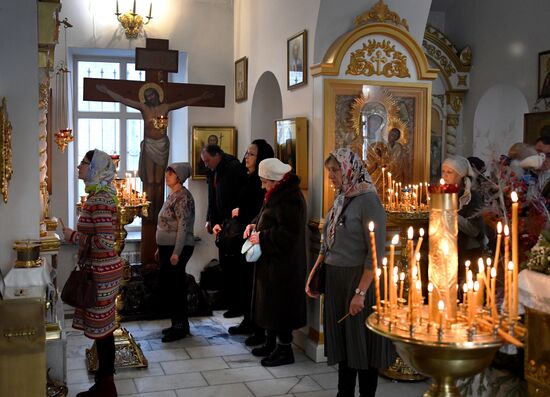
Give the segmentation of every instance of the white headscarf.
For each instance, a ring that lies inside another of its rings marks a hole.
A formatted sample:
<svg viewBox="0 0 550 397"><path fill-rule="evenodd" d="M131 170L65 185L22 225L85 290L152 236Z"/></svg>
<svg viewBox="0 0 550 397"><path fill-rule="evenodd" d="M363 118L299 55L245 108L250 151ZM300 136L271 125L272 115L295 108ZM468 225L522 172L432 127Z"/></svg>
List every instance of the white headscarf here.
<svg viewBox="0 0 550 397"><path fill-rule="evenodd" d="M456 155L452 155L444 160L443 165L444 165L454 170L462 179L464 189L464 193L462 195L459 199L459 209L463 208L466 205L471 201L471 191L472 181L475 177L475 174L467 158L460 156Z"/></svg>
<svg viewBox="0 0 550 397"><path fill-rule="evenodd" d="M110 155L100 150L96 149L94 153L88 169L88 172L84 180L85 186L95 186L93 185L106 186L111 184L116 174L116 169Z"/></svg>

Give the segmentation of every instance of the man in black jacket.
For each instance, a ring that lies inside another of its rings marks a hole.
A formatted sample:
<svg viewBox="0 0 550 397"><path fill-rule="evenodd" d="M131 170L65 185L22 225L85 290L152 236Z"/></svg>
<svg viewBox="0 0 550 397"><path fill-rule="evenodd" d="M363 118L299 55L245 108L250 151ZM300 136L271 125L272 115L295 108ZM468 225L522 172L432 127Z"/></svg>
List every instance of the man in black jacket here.
<svg viewBox="0 0 550 397"><path fill-rule="evenodd" d="M240 190L246 182L246 172L240 161L232 155L227 154L217 145L209 144L202 150L201 157L205 165L208 169L207 175L208 191L208 207L205 227L209 233L217 235L221 230L223 223L231 218L232 209L238 207L238 201ZM228 305L228 311L223 314L225 318L237 317L244 314L235 308L236 303L233 294L230 293L231 289L231 285L236 285L233 281L235 272L232 268L232 256L225 252L223 248L219 247L219 259L224 275L225 284L223 293Z"/></svg>

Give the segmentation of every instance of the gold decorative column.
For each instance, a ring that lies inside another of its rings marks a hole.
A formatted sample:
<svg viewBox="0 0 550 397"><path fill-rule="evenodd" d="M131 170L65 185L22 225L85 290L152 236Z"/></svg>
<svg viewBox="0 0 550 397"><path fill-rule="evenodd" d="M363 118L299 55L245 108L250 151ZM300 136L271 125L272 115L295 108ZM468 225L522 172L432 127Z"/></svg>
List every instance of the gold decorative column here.
<svg viewBox="0 0 550 397"><path fill-rule="evenodd" d="M428 271L429 281L433 284L434 290L434 301L443 300L447 309L448 320L452 321L456 320L457 310L456 302L457 298L458 255L457 248L458 222L458 213L457 215L458 202L457 193L432 193L430 203L429 230L429 264ZM432 311L432 316L437 317L437 307L433 304Z"/></svg>

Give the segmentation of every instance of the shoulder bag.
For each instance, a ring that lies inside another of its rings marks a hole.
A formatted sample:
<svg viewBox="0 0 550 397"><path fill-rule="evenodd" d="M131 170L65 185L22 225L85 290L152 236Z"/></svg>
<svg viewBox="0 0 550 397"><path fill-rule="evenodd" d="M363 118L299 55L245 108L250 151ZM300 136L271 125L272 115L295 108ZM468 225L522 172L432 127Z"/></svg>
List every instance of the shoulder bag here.
<svg viewBox="0 0 550 397"><path fill-rule="evenodd" d="M89 250L89 246L79 257L79 260L77 265L70 274L69 277L64 286L61 295L61 299L66 303L76 308L83 309L87 309L96 305L97 301L97 285L93 279L92 271L85 264L85 260Z"/></svg>

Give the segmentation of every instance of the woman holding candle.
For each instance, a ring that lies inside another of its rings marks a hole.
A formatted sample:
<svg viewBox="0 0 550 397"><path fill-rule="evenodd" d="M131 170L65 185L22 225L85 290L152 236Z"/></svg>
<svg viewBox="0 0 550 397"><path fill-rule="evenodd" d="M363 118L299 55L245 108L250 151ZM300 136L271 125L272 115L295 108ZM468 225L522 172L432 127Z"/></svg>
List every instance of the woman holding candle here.
<svg viewBox="0 0 550 397"><path fill-rule="evenodd" d="M186 266L194 251L194 232L195 208L194 199L190 192L183 184L191 174L191 166L187 163L172 163L167 168L165 174L165 180L170 192L159 213L156 234L156 242L158 246L155 257L160 264L159 284L164 308L166 307L171 318L171 327L163 330L162 342L172 342L186 337L190 332L188 320L186 277Z"/></svg>
<svg viewBox="0 0 550 397"><path fill-rule="evenodd" d="M377 266L376 259L383 256L385 240L386 216L370 177L360 157L349 149L343 148L332 152L325 162L330 180L337 192L332 208L327 215L323 233L323 245L306 284L306 293L315 299L318 295L310 290L309 284L314 273L323 261L325 265L326 277L324 308L325 352L329 365L338 364L338 396L353 396L357 376L361 396L374 396L377 388L378 368L385 368L393 363L393 348L389 340L376 335L365 327L365 319L372 312L371 308L375 303L375 291L373 279ZM368 225L371 221L375 224L374 231L376 253L372 252L371 238ZM338 321L347 314L351 314L344 321Z"/></svg>
<svg viewBox="0 0 550 397"><path fill-rule="evenodd" d="M471 188L475 175L470 165L469 161L465 157L453 155L444 160L442 167L442 177L446 184L455 184L459 186L458 231L458 263L459 267L458 274L458 281L461 286L464 281L464 264L466 260L473 261L482 256L485 250L486 240L484 224L481 214L482 200L479 194Z"/></svg>
<svg viewBox="0 0 550 397"><path fill-rule="evenodd" d="M115 241L114 234L117 222L117 205L116 190L112 182L116 174L116 169L109 155L99 150L92 150L87 152L78 167L78 178L84 181L88 195L81 209L77 224L77 231L63 226L63 233L66 241L79 246L79 256L84 264L91 270L93 279L97 286L97 305L88 309L75 309L72 323L74 328L82 330L87 337L95 340L99 365L95 377L95 383L89 390L76 395L82 397L116 397L117 393L113 378L115 358L115 343L113 333L116 328L115 315L115 301L122 275L122 264L114 249Z"/></svg>

